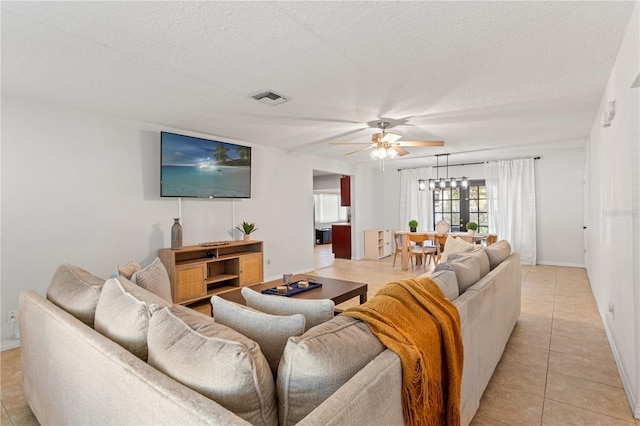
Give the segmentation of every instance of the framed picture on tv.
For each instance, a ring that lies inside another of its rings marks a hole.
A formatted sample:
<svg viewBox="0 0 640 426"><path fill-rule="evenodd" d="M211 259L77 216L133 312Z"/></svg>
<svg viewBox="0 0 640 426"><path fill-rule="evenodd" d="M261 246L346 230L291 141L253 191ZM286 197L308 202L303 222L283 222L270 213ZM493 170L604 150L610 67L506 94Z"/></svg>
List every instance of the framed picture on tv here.
<svg viewBox="0 0 640 426"><path fill-rule="evenodd" d="M161 197L227 198L251 198L251 147L224 142L182 135L161 131Z"/></svg>

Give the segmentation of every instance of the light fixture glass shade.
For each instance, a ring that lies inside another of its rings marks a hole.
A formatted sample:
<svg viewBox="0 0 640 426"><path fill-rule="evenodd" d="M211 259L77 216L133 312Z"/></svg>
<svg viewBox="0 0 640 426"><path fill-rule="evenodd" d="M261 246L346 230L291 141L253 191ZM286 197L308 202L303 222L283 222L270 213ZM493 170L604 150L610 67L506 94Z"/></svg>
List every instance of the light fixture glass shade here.
<svg viewBox="0 0 640 426"><path fill-rule="evenodd" d="M420 191L424 191L426 188L427 183L426 180L422 179L421 179L418 180L419 184L418 188Z"/></svg>
<svg viewBox="0 0 640 426"><path fill-rule="evenodd" d="M467 177L462 176L464 177L462 177L461 185L463 188L467 188L468 186L468 181Z"/></svg>
<svg viewBox="0 0 640 426"><path fill-rule="evenodd" d="M457 186L457 182L455 178L452 177L450 180L450 186L451 188L455 188Z"/></svg>
<svg viewBox="0 0 640 426"><path fill-rule="evenodd" d="M396 154L398 154L396 150L392 148L387 148L387 154L388 158L393 159L398 155Z"/></svg>
<svg viewBox="0 0 640 426"><path fill-rule="evenodd" d="M436 183L434 179L429 179L429 189L431 190L435 189Z"/></svg>
<svg viewBox="0 0 640 426"><path fill-rule="evenodd" d="M440 188L446 188L446 180L444 178L440 178L440 180L439 184Z"/></svg>

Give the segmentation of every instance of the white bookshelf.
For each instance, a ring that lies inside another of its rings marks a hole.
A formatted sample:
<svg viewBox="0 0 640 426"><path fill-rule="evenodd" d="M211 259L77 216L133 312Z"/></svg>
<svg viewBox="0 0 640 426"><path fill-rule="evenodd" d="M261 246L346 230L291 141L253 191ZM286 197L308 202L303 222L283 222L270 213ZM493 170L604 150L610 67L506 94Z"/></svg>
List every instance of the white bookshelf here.
<svg viewBox="0 0 640 426"><path fill-rule="evenodd" d="M392 242L391 231L388 229L369 229L364 231L365 239L365 258L377 260L392 255Z"/></svg>

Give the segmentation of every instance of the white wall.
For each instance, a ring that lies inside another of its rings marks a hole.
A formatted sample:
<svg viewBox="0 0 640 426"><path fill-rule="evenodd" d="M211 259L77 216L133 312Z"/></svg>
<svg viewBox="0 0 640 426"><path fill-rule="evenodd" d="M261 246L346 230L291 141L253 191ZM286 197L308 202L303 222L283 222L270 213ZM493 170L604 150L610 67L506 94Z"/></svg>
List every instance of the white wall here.
<svg viewBox="0 0 640 426"><path fill-rule="evenodd" d="M145 265L154 260L158 249L170 245L170 228L178 210L176 198L159 198L159 131L164 130L208 138L216 137L136 122L2 95L2 188L1 313L17 309L19 292L31 288L43 294L56 267L63 262L74 263L101 277L108 277L115 265L133 258ZM314 238L309 229L313 226L312 169L317 168L339 174L356 174L349 164L253 144L249 141L239 141L253 146L252 199L235 200L182 199L182 209L185 246L205 241L234 239L232 229L243 220L256 222L258 229L253 238L265 241L265 279L274 278L285 272L312 271ZM12 332L6 321L1 321L4 349ZM359 215L366 220L367 213Z"/></svg>
<svg viewBox="0 0 640 426"><path fill-rule="evenodd" d="M640 161L639 149L640 131L640 89L630 87L640 72L640 5L636 2L632 18L619 52L592 128L587 157L587 270L595 298L616 359L623 383L636 417L640 418L640 215L638 208L640 196L640 180L638 172ZM600 123L601 114L608 102L616 100L616 115L609 127L602 127Z"/></svg>
<svg viewBox="0 0 640 426"><path fill-rule="evenodd" d="M585 153L584 148L574 148L546 154L535 162L536 184L537 264L579 267L584 267L584 163Z"/></svg>

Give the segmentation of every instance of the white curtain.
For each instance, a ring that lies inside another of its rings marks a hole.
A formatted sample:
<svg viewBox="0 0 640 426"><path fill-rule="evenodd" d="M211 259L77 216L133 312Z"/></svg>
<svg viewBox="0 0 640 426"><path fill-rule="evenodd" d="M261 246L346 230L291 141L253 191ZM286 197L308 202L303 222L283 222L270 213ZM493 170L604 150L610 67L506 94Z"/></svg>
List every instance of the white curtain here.
<svg viewBox="0 0 640 426"><path fill-rule="evenodd" d="M423 191L418 190L418 180L423 179L427 180L432 177L434 167L424 167L420 168L405 169L401 170L400 205L400 222L398 230L409 231L408 222L413 219L417 220L419 224L418 231L426 231L433 230L433 201L431 191L427 188Z"/></svg>
<svg viewBox="0 0 640 426"><path fill-rule="evenodd" d="M489 223L489 232L498 234L498 239L508 240L514 252L519 252L521 256L521 262L525 264L536 264L536 209L534 159L505 160L485 163L485 181L487 190Z"/></svg>

